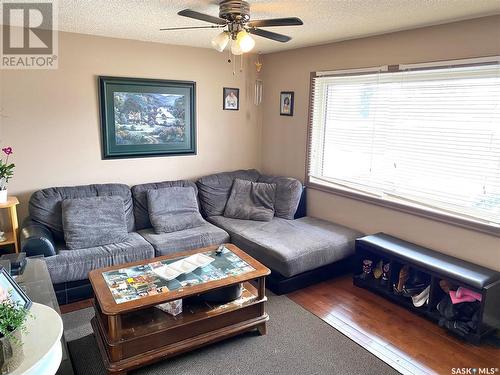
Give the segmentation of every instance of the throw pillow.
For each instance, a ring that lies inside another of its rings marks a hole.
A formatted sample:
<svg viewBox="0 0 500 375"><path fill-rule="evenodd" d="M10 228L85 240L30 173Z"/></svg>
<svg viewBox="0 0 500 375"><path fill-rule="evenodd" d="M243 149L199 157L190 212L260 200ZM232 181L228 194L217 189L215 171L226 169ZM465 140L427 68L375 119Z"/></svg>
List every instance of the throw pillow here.
<svg viewBox="0 0 500 375"><path fill-rule="evenodd" d="M197 182L199 193L200 204L206 217L217 216L223 215L224 211L226 205L235 179L239 179L253 181L257 181L260 173L256 170L252 169L250 170L240 170L229 172L223 172L202 177Z"/></svg>
<svg viewBox="0 0 500 375"><path fill-rule="evenodd" d="M100 196L95 197L68 199L62 200L62 217L65 243L69 249L81 249L122 242L126 241L128 234L126 217L123 199L117 196Z"/></svg>
<svg viewBox="0 0 500 375"><path fill-rule="evenodd" d="M271 221L274 215L274 205L276 190L276 184L261 183L238 179L235 179L231 190L230 196L226 205L224 213L224 217L250 220L263 221Z"/></svg>
<svg viewBox="0 0 500 375"><path fill-rule="evenodd" d="M302 183L298 180L294 178L278 176L267 176L261 175L258 180L258 182L272 183L276 184L275 214L274 216L290 220L293 220L298 207L303 189Z"/></svg>
<svg viewBox="0 0 500 375"><path fill-rule="evenodd" d="M206 223L199 212L197 199L195 191L193 187L168 187L166 188L148 190L147 194L149 217L154 230L157 234L174 232L186 229L198 227Z"/></svg>

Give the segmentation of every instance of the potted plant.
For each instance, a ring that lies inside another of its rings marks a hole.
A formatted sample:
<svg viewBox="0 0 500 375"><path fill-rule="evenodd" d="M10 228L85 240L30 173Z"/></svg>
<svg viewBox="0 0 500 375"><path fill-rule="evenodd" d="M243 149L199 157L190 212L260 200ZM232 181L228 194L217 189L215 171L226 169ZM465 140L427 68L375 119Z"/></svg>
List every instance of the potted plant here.
<svg viewBox="0 0 500 375"><path fill-rule="evenodd" d="M2 148L2 152L6 155L5 161L0 158L0 203L7 203L7 184L10 179L13 176L15 164L11 163L9 164L8 160L10 155L13 153L12 147L6 147Z"/></svg>
<svg viewBox="0 0 500 375"><path fill-rule="evenodd" d="M25 325L29 312L19 301L14 302L10 293L8 293L0 287L0 373L5 374L13 371L20 365L24 357L22 345L21 335L26 329Z"/></svg>

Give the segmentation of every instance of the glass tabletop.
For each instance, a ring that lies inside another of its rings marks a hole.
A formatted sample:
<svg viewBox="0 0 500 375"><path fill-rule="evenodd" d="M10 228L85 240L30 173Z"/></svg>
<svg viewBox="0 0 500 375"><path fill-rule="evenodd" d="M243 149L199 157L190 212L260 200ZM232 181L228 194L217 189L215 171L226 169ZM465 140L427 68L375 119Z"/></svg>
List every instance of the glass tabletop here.
<svg viewBox="0 0 500 375"><path fill-rule="evenodd" d="M33 302L43 304L52 308L59 313L60 313L59 307L48 270L45 261L43 257L30 257L26 259L26 265L22 274L14 277L16 281L20 286L23 289Z"/></svg>
<svg viewBox="0 0 500 375"><path fill-rule="evenodd" d="M60 310L47 266L43 256L27 257L26 260L26 265L22 274L14 277L16 281L29 297L33 301L50 307L60 314ZM56 375L72 375L74 374L65 339L63 334L61 339L62 349L62 361Z"/></svg>
<svg viewBox="0 0 500 375"><path fill-rule="evenodd" d="M187 287L242 274L254 271L255 269L230 250L223 246L221 253L214 250L173 259L163 260L111 271L103 272L103 277L116 303L118 304Z"/></svg>

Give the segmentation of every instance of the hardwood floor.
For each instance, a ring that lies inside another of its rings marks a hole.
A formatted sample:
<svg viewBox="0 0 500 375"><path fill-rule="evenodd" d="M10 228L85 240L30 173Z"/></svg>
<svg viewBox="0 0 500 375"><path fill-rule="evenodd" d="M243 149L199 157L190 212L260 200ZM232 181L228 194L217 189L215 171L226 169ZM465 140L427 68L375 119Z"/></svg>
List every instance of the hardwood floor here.
<svg viewBox="0 0 500 375"><path fill-rule="evenodd" d="M61 305L59 307L62 315L63 314L69 313L71 312L89 307L93 306L92 305L93 298L89 298L91 299L88 299L69 304Z"/></svg>
<svg viewBox="0 0 500 375"><path fill-rule="evenodd" d="M436 324L412 313L369 291L353 286L350 275L337 278L288 294L288 297L332 326L401 372L407 374L435 373L440 374L452 374L452 368L493 368L491 375L500 374L500 348L491 343L485 343L480 346L468 344L450 335Z"/></svg>

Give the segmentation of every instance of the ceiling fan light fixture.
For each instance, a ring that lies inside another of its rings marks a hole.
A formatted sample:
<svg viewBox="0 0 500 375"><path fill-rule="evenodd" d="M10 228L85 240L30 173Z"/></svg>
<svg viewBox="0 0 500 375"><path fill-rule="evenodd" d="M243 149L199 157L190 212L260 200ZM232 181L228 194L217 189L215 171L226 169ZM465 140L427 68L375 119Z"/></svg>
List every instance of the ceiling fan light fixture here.
<svg viewBox="0 0 500 375"><path fill-rule="evenodd" d="M235 39L232 43L231 48L231 53L236 56L244 54L243 53L243 52L238 41L236 40Z"/></svg>
<svg viewBox="0 0 500 375"><path fill-rule="evenodd" d="M243 53L246 53L250 51L254 48L255 44L254 40L245 30L241 30L237 35L236 41L240 48Z"/></svg>
<svg viewBox="0 0 500 375"><path fill-rule="evenodd" d="M225 49L228 44L230 39L229 34L228 32L224 31L223 31L214 38L211 42L213 48L220 52L221 52Z"/></svg>

